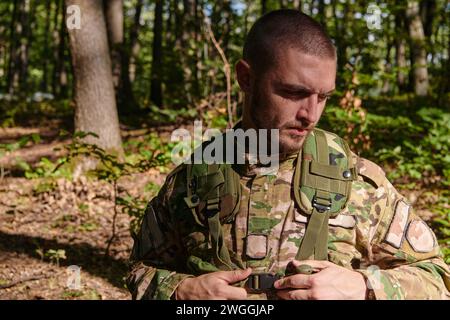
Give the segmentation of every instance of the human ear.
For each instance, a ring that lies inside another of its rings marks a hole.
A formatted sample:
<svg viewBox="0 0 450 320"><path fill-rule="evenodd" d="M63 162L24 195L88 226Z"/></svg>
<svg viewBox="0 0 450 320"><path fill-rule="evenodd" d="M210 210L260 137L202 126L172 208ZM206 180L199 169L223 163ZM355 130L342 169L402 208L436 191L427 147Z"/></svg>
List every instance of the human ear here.
<svg viewBox="0 0 450 320"><path fill-rule="evenodd" d="M246 93L250 91L250 66L246 61L241 59L237 63L235 67L236 72L237 80L242 91Z"/></svg>

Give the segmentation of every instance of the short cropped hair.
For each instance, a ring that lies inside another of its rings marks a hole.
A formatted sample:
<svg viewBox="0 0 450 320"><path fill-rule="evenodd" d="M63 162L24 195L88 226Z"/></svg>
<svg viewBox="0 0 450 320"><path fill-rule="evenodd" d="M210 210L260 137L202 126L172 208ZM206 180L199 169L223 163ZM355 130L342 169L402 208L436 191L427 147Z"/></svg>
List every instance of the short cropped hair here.
<svg viewBox="0 0 450 320"><path fill-rule="evenodd" d="M325 58L336 59L336 50L331 39L321 25L309 16L297 10L289 9L280 9L268 13L258 19L251 28L246 38L243 50L243 57L245 61L249 63L252 68L258 71L264 71L274 64L276 57L277 51L289 48L294 48L304 53Z"/></svg>

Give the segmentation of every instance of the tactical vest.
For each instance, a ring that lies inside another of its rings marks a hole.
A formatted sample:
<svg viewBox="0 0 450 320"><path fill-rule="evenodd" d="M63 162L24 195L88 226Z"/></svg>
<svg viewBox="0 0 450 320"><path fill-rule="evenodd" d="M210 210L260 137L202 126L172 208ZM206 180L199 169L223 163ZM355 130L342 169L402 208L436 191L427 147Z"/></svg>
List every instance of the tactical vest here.
<svg viewBox="0 0 450 320"><path fill-rule="evenodd" d="M346 142L335 134L316 128L307 136L298 156L293 177L293 183L295 203L303 214L309 216L305 234L300 244L296 259L301 260L311 259L320 260L328 260L328 219L338 215L345 207L350 196L352 180L356 180L357 173L352 161L350 151ZM225 245L222 224L232 222L239 210L241 193L240 175L235 171L230 164L186 164L187 182L187 195L184 199L193 216L197 223L209 229L210 239L215 261L214 266L195 257L189 257L188 264L191 268L206 272L215 271L219 269L228 270L243 267L234 265L230 258L230 253Z"/></svg>

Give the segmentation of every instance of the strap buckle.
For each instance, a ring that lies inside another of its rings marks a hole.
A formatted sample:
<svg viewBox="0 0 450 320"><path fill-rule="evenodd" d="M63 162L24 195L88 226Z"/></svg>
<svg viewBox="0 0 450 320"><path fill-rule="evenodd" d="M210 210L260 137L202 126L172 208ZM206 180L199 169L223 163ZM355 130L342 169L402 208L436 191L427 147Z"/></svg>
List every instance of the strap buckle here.
<svg viewBox="0 0 450 320"><path fill-rule="evenodd" d="M274 282L281 278L279 275L268 273L259 273L257 274L251 274L248 278L245 287L252 293L262 293L274 289Z"/></svg>
<svg viewBox="0 0 450 320"><path fill-rule="evenodd" d="M331 210L331 199L321 198L314 196L312 200L312 205L319 213L323 213L327 211Z"/></svg>

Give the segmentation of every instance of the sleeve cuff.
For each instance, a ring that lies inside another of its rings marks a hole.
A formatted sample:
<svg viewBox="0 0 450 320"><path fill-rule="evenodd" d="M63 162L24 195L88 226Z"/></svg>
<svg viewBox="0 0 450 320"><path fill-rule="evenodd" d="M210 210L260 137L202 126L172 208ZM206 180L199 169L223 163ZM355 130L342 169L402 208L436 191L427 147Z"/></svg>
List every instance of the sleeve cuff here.
<svg viewBox="0 0 450 320"><path fill-rule="evenodd" d="M395 300L402 299L403 294L401 289L400 284L392 282L388 274L384 271L377 268L372 269L360 270L355 270L363 275L366 280L366 284L369 291L368 294L367 299L378 300Z"/></svg>
<svg viewBox="0 0 450 320"><path fill-rule="evenodd" d="M179 273L175 273L173 272L168 275L161 280L155 290L153 298L156 300L170 300L175 298L174 294L176 289L183 280L189 277L193 277L192 275Z"/></svg>

